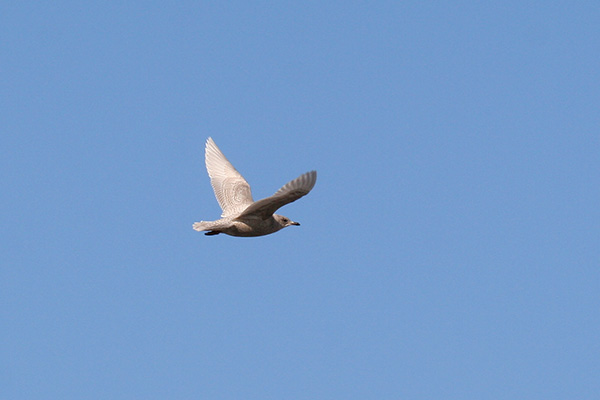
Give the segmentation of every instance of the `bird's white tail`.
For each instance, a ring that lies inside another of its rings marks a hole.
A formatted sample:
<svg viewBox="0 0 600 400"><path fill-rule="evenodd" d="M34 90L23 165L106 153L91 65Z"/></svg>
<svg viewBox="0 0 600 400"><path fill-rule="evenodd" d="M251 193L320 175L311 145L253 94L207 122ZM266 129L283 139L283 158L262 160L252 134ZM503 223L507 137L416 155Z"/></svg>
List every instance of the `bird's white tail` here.
<svg viewBox="0 0 600 400"><path fill-rule="evenodd" d="M210 230L210 227L211 223L206 221L202 221L198 222L195 222L193 225L193 229L197 231L203 231Z"/></svg>

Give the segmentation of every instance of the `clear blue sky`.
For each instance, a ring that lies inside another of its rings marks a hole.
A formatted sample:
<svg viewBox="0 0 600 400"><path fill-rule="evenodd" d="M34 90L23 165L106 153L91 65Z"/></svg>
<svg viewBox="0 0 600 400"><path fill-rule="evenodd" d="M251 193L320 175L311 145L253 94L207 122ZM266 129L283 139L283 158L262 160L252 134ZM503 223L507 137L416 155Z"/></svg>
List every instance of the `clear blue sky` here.
<svg viewBox="0 0 600 400"><path fill-rule="evenodd" d="M380 2L355 1L261 2L46 2L12 1L0 6L1 255L0 280L0 399L597 399L600 392L600 8L596 1ZM204 142L210 135L252 186L255 199L270 195L285 183L310 169L318 170L318 182L310 194L279 212L303 224L262 238L207 237L191 229L193 221L215 219L221 214L204 167Z"/></svg>

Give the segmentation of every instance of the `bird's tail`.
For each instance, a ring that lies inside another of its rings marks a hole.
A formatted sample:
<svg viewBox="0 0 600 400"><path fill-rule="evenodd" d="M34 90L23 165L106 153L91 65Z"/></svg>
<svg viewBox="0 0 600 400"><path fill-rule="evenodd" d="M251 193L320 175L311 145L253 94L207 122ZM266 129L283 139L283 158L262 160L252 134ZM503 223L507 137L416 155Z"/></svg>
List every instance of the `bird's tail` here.
<svg viewBox="0 0 600 400"><path fill-rule="evenodd" d="M195 222L193 225L193 229L197 231L206 231L211 229L211 225L212 225L210 221L202 221L198 222Z"/></svg>
<svg viewBox="0 0 600 400"><path fill-rule="evenodd" d="M199 222L195 222L193 225L193 229L197 231L208 231L204 234L209 236L213 235L217 235L222 232L218 229L219 225L218 221L201 221Z"/></svg>

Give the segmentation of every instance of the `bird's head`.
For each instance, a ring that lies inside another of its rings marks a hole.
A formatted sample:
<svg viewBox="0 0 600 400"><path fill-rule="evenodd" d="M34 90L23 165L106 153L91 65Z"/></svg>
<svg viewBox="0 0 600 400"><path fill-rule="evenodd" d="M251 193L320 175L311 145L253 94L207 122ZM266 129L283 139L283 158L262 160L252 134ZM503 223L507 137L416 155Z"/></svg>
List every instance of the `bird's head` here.
<svg viewBox="0 0 600 400"><path fill-rule="evenodd" d="M274 218L281 227L282 228L293 225L299 226L301 224L297 222L295 222L284 216L276 214L273 215Z"/></svg>

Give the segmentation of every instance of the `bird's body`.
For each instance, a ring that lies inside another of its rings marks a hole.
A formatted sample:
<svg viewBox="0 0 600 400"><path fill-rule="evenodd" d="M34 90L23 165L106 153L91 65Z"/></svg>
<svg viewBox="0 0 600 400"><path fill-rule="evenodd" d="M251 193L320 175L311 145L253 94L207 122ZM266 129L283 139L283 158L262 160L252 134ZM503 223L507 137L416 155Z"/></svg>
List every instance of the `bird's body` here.
<svg viewBox="0 0 600 400"><path fill-rule="evenodd" d="M292 202L309 193L316 181L316 171L308 172L289 182L281 188L273 195L264 199L254 202L252 198L250 187L246 181L224 156L210 137L206 144L206 153L205 158L207 170L217 199L223 211L221 219L214 221L203 221L194 223L193 228L198 231L206 231L205 235L214 235L222 233L234 236L250 237L271 234L287 226L300 224L274 212L284 205Z"/></svg>
<svg viewBox="0 0 600 400"><path fill-rule="evenodd" d="M233 236L249 237L266 235L277 231L289 225L299 225L299 223L290 221L288 225L280 222L282 216L275 215L265 220L259 217L251 216L240 219L222 218L215 221L208 221L196 222L192 227L198 231L208 231L205 235L212 235L220 233L224 233ZM275 218L280 216L279 220Z"/></svg>

